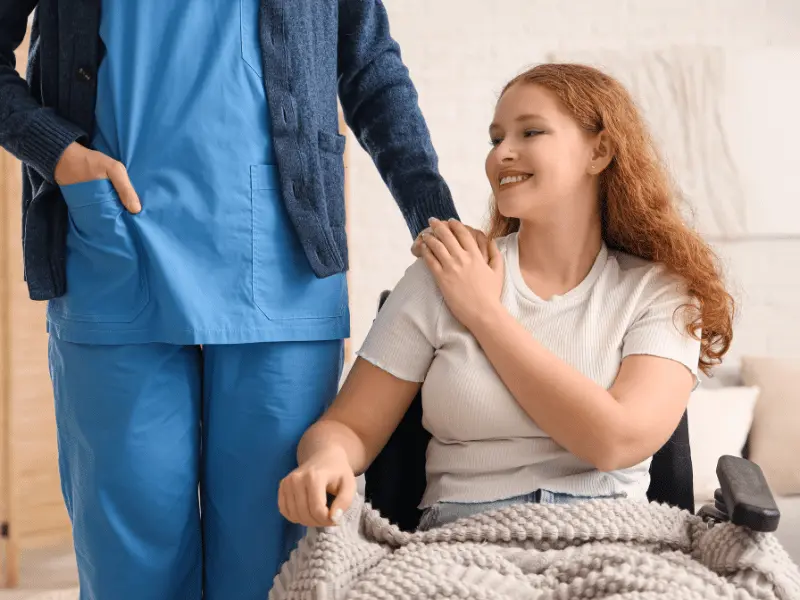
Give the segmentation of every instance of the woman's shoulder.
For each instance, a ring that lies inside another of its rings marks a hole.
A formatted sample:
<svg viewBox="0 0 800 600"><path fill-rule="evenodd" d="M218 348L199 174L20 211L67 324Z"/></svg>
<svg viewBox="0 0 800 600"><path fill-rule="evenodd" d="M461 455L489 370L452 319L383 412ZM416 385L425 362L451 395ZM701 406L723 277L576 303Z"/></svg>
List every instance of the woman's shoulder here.
<svg viewBox="0 0 800 600"><path fill-rule="evenodd" d="M505 262L509 261L509 255L516 244L517 232L493 239L494 240Z"/></svg>
<svg viewBox="0 0 800 600"><path fill-rule="evenodd" d="M418 258L409 265L391 293L409 299L416 299L439 300L441 296L438 286L434 277L423 258Z"/></svg>
<svg viewBox="0 0 800 600"><path fill-rule="evenodd" d="M495 242L497 245L499 250L503 253L507 252L513 242L515 241L518 234L516 232L507 235L495 238Z"/></svg>
<svg viewBox="0 0 800 600"><path fill-rule="evenodd" d="M618 285L622 285L632 290L636 289L648 295L653 294L659 294L670 291L678 295L686 295L686 289L685 280L678 274L670 270L662 263L637 256L618 250L609 250L607 270L610 274L613 273Z"/></svg>
<svg viewBox="0 0 800 600"><path fill-rule="evenodd" d="M663 269L663 265L651 260L646 259L620 250L612 250L610 249L608 253L608 260L614 262L620 272L630 276L639 276L646 273L653 273Z"/></svg>

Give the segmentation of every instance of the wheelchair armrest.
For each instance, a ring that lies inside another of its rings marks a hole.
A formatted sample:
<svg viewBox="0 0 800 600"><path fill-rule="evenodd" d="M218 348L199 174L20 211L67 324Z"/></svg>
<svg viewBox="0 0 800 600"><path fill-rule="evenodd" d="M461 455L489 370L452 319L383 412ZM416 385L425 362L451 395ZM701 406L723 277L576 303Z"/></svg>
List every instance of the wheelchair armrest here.
<svg viewBox="0 0 800 600"><path fill-rule="evenodd" d="M780 512L761 469L758 465L746 459L732 456L721 456L718 462L717 471L720 487L715 494L716 508L726 515L731 522L759 532L772 532L777 529L780 518Z"/></svg>

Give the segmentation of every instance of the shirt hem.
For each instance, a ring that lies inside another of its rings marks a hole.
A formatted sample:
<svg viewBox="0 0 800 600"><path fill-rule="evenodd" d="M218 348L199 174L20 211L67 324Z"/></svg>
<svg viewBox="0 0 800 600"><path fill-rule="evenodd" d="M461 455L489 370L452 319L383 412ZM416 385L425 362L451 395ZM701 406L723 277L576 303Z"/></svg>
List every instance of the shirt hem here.
<svg viewBox="0 0 800 600"><path fill-rule="evenodd" d="M155 331L151 329L141 330L92 330L47 320L47 330L50 335L62 341L72 343L102 345L126 345L156 343L176 345L227 345L257 343L281 342L322 341L350 338L350 320L338 319L306 325L295 322L288 324L276 323L268 327L261 327L234 329L200 329Z"/></svg>

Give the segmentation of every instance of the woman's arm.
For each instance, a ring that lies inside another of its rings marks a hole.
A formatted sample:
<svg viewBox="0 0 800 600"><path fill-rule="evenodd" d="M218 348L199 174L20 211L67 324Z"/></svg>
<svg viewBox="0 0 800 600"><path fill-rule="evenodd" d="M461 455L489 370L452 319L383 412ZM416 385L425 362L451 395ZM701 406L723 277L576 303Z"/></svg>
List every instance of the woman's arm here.
<svg viewBox="0 0 800 600"><path fill-rule="evenodd" d="M399 379L359 357L355 362L335 401L321 419L304 434L298 448L298 462L301 466L317 453L335 449L343 452L354 474L362 474L383 448L402 419L422 384Z"/></svg>
<svg viewBox="0 0 800 600"><path fill-rule="evenodd" d="M693 376L685 366L669 359L642 355L630 356L624 359L614 384L608 391L554 355L535 340L501 305L493 311L487 312L470 329L500 377L520 405L539 427L566 449L604 472L632 466L654 455L672 434L686 408L693 385Z"/></svg>
<svg viewBox="0 0 800 600"><path fill-rule="evenodd" d="M333 525L352 502L356 491L355 474L363 472L384 446L398 425L420 387L419 383L402 380L358 357L339 394L324 416L304 434L298 448L298 467L282 480L278 492L279 511L290 521L307 526L317 527ZM335 496L332 506L327 507L327 492Z"/></svg>
<svg viewBox="0 0 800 600"><path fill-rule="evenodd" d="M422 261L414 261L383 305L359 351L359 355L335 400L320 420L304 435L298 448L298 459L301 465L320 449L335 446L345 451L353 472L359 474L364 472L386 443L406 412L424 380L439 345L438 324L444 301L432 276Z"/></svg>
<svg viewBox="0 0 800 600"><path fill-rule="evenodd" d="M278 496L281 513L290 521L309 526L328 526L335 522L337 513L348 508L355 493L355 474L363 473L385 445L405 414L424 380L439 344L437 332L438 319L443 303L435 282L422 261L417 261L408 268L405 275L384 304L359 352L359 356L335 400L323 416L302 437L297 451L299 466L282 481ZM326 504L326 492L337 496L329 510Z"/></svg>

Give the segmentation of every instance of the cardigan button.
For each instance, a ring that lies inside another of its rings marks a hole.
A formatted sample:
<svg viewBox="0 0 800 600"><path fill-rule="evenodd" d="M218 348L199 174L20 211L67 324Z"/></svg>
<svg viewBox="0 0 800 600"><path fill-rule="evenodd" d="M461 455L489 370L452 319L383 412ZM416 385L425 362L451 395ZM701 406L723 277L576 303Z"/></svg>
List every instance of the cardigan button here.
<svg viewBox="0 0 800 600"><path fill-rule="evenodd" d="M80 80L80 81L89 82L92 80L93 76L89 69L83 67L79 67L76 72L76 78Z"/></svg>

